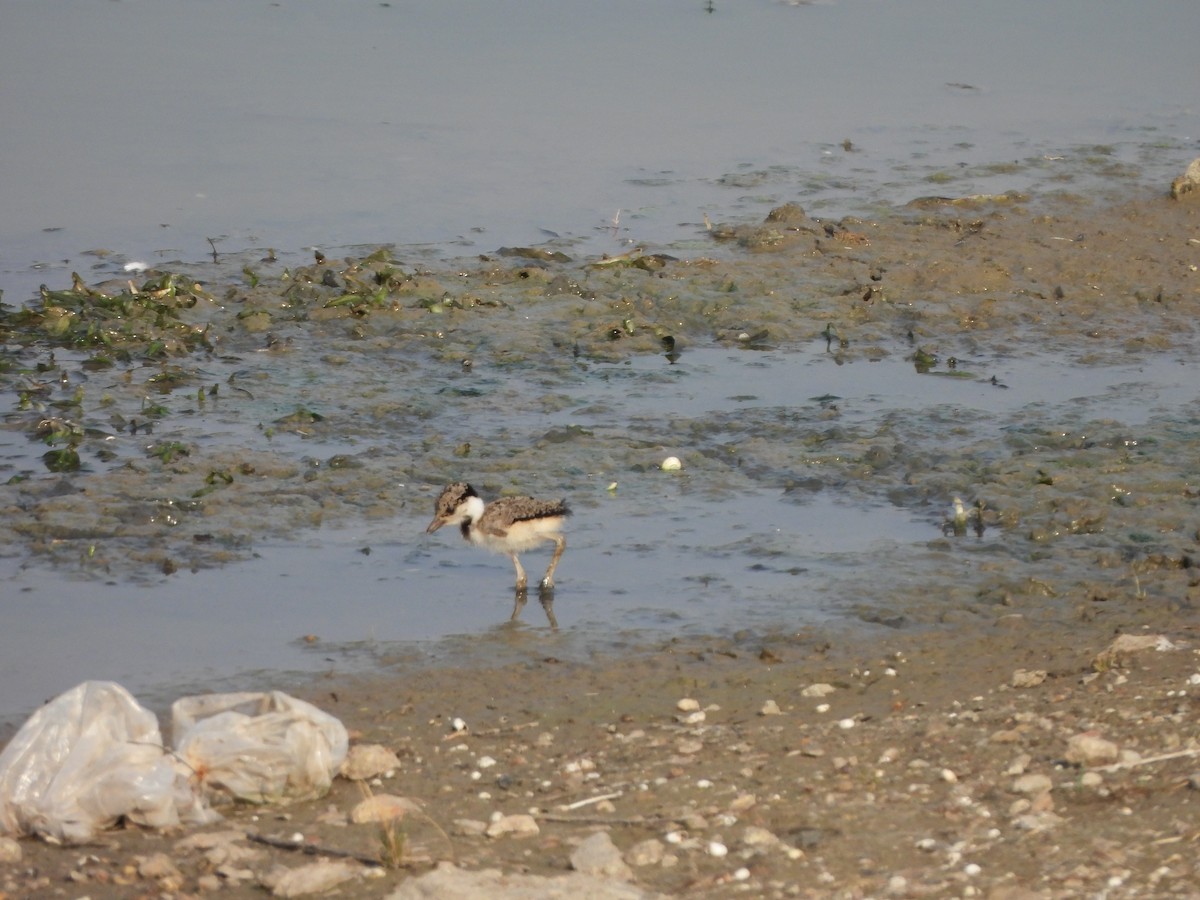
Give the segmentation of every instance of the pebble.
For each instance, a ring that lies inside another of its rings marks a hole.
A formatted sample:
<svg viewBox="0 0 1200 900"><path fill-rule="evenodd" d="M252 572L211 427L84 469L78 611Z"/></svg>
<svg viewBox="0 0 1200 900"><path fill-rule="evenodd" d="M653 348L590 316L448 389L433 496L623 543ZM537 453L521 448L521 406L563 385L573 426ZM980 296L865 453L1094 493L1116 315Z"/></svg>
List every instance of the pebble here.
<svg viewBox="0 0 1200 900"><path fill-rule="evenodd" d="M750 825L746 827L743 832L742 839L743 844L749 847L760 847L773 846L781 842L779 837L769 830L759 826Z"/></svg>
<svg viewBox="0 0 1200 900"><path fill-rule="evenodd" d="M717 858L724 858L728 853L728 848L723 842L713 840L707 846L707 851L710 856Z"/></svg>
<svg viewBox="0 0 1200 900"><path fill-rule="evenodd" d="M453 717L450 722L451 728L453 732L461 732L467 730L467 723L461 717Z"/></svg>
<svg viewBox="0 0 1200 900"><path fill-rule="evenodd" d="M1120 755L1120 750L1116 744L1097 735L1085 732L1071 737L1068 741L1065 757L1069 762L1081 765L1102 765L1116 762Z"/></svg>
<svg viewBox="0 0 1200 900"><path fill-rule="evenodd" d="M683 698L678 701L676 705L677 709L682 712L686 712L695 711L700 709L700 704L696 699L690 698Z"/></svg>
<svg viewBox="0 0 1200 900"><path fill-rule="evenodd" d="M1013 672L1009 683L1015 688L1032 688L1040 685L1045 681L1048 676L1048 672L1044 670L1032 670L1018 669Z"/></svg>
<svg viewBox="0 0 1200 900"><path fill-rule="evenodd" d="M663 471L677 471L682 468L682 464L679 458L674 456L670 456L663 460L661 467Z"/></svg>
<svg viewBox="0 0 1200 900"><path fill-rule="evenodd" d="M516 837L522 837L540 834L540 829L536 821L530 814L499 815L488 826L485 833L489 837L494 838L509 835Z"/></svg>
<svg viewBox="0 0 1200 900"><path fill-rule="evenodd" d="M263 883L270 889L273 896L289 898L325 892L357 876L362 871L360 867L342 860L336 861L323 860L294 868L274 867L263 879Z"/></svg>
<svg viewBox="0 0 1200 900"><path fill-rule="evenodd" d="M706 714L704 710L699 710L675 717L681 724L690 725L698 724L706 720Z"/></svg>
<svg viewBox="0 0 1200 900"><path fill-rule="evenodd" d="M1051 779L1043 774L1032 773L1019 776L1013 781L1012 792L1027 795L1039 795L1051 791L1053 786Z"/></svg>
<svg viewBox="0 0 1200 900"><path fill-rule="evenodd" d="M781 715L782 711L775 700L769 699L764 703L759 712L759 715L764 716L772 716Z"/></svg>
<svg viewBox="0 0 1200 900"><path fill-rule="evenodd" d="M843 718L837 723L839 728L846 730L854 728L856 724L856 720L853 718Z"/></svg>
<svg viewBox="0 0 1200 900"><path fill-rule="evenodd" d="M828 683L814 683L802 689L801 696L812 698L818 698L827 696L835 692L836 688Z"/></svg>

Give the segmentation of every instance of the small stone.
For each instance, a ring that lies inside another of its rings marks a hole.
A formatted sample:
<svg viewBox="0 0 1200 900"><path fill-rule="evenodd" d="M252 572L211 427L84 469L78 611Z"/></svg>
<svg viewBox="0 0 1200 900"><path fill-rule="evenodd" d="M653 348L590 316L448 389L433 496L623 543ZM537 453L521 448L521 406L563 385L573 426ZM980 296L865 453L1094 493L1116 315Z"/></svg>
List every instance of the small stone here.
<svg viewBox="0 0 1200 900"><path fill-rule="evenodd" d="M633 872L623 859L608 833L601 831L593 834L584 840L570 855L571 867L577 871L607 878L618 878L622 880L632 880Z"/></svg>
<svg viewBox="0 0 1200 900"><path fill-rule="evenodd" d="M164 853L156 853L149 856L137 858L139 876L149 880L182 879L182 874L168 855Z"/></svg>
<svg viewBox="0 0 1200 900"><path fill-rule="evenodd" d="M1102 785L1104 781L1103 777L1099 772L1091 771L1083 773L1080 777L1079 782L1081 786L1091 788L1096 788Z"/></svg>
<svg viewBox="0 0 1200 900"><path fill-rule="evenodd" d="M836 688L830 684L824 683L814 683L801 690L801 695L808 698L819 698L827 696L835 692Z"/></svg>
<svg viewBox="0 0 1200 900"><path fill-rule="evenodd" d="M948 768L943 768L940 773L940 777L942 781L950 784L954 784L958 782L958 778L955 772Z"/></svg>
<svg viewBox="0 0 1200 900"><path fill-rule="evenodd" d="M1190 193L1200 188L1200 157L1190 163L1183 174L1173 180L1170 193L1172 198L1178 200Z"/></svg>
<svg viewBox="0 0 1200 900"><path fill-rule="evenodd" d="M764 716L774 716L781 715L782 711L775 700L769 699L764 703L759 712L759 715Z"/></svg>
<svg viewBox="0 0 1200 900"><path fill-rule="evenodd" d="M699 710L700 706L699 702L693 698L683 698L678 701L676 705L677 709L682 712L689 712Z"/></svg>
<svg viewBox="0 0 1200 900"><path fill-rule="evenodd" d="M844 730L848 730L854 728L856 724L856 720L853 718L844 718L838 721L838 727Z"/></svg>
<svg viewBox="0 0 1200 900"><path fill-rule="evenodd" d="M682 464L679 458L674 456L670 456L663 460L661 467L663 471L677 471L682 468Z"/></svg>
<svg viewBox="0 0 1200 900"><path fill-rule="evenodd" d="M485 835L488 828L488 823L479 820L469 819L455 819L452 825L451 832L459 836L476 837Z"/></svg>
<svg viewBox="0 0 1200 900"><path fill-rule="evenodd" d="M1051 779L1043 774L1032 773L1022 775L1014 780L1011 790L1019 794L1034 796L1050 792L1053 786Z"/></svg>
<svg viewBox="0 0 1200 900"><path fill-rule="evenodd" d="M486 829L487 836L493 838L509 835L516 837L525 837L540 834L540 829L536 821L530 814L513 814L513 815L501 816L493 821Z"/></svg>
<svg viewBox="0 0 1200 900"><path fill-rule="evenodd" d="M1120 755L1120 749L1116 744L1097 735L1085 732L1071 737L1068 741L1065 757L1069 762L1081 765L1102 765L1116 762Z"/></svg>
<svg viewBox="0 0 1200 900"><path fill-rule="evenodd" d="M690 725L698 724L706 720L706 712L702 710L698 710L675 717L681 724Z"/></svg>
<svg viewBox="0 0 1200 900"><path fill-rule="evenodd" d="M743 844L749 847L764 847L776 845L780 842L779 837L769 830L763 827L751 825L746 827L743 833L742 840Z"/></svg>
<svg viewBox="0 0 1200 900"><path fill-rule="evenodd" d="M709 855L715 858L724 858L728 853L728 848L723 842L713 840L707 846L707 851Z"/></svg>
<svg viewBox="0 0 1200 900"><path fill-rule="evenodd" d="M677 752L683 755L693 755L699 753L703 748L703 742L693 739L682 739L676 745Z"/></svg>
<svg viewBox="0 0 1200 900"><path fill-rule="evenodd" d="M345 861L323 860L291 869L281 866L274 867L263 879L263 884L269 888L273 896L291 898L312 894L324 893L360 874L360 868Z"/></svg>
<svg viewBox="0 0 1200 900"><path fill-rule="evenodd" d="M662 862L665 852L665 845L660 841L654 838L650 838L633 845L624 855L625 862L629 865L635 867L642 867L650 865L656 865Z"/></svg>
<svg viewBox="0 0 1200 900"><path fill-rule="evenodd" d="M349 780L364 781L398 769L401 764L396 754L390 749L378 744L362 744L351 747L341 767L340 774Z"/></svg>
<svg viewBox="0 0 1200 900"><path fill-rule="evenodd" d="M1018 669L1013 672L1010 681L1013 688L1031 688L1042 684L1048 676L1048 672L1044 670L1032 670Z"/></svg>

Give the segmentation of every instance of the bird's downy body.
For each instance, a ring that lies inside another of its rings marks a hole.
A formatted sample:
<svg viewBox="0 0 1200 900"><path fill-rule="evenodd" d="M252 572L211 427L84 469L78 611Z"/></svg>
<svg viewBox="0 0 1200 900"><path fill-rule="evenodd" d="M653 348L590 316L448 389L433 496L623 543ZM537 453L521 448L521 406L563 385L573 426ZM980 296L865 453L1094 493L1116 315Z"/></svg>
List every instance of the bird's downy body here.
<svg viewBox="0 0 1200 900"><path fill-rule="evenodd" d="M426 532L431 533L446 525L458 525L464 538L471 543L490 551L509 555L516 570L518 591L527 587L527 577L517 555L548 541L554 543L555 547L551 562L540 584L543 589L553 589L553 573L565 549L565 540L562 531L570 510L563 500L547 501L524 496L503 497L486 504L468 483L456 482L444 488L435 504L435 515Z"/></svg>

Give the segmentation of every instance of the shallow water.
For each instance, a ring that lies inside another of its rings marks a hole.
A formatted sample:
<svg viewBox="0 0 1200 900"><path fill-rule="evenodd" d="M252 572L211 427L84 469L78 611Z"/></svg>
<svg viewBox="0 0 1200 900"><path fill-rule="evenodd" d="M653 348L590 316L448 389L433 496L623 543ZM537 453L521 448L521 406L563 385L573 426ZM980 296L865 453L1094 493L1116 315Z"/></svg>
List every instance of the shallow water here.
<svg viewBox="0 0 1200 900"><path fill-rule="evenodd" d="M0 285L10 306L33 297L39 282L65 288L74 269L90 281L124 273L125 261L203 260L212 237L223 253L274 245L285 262L310 258L302 248L399 243L407 260L459 257L504 246L554 242L577 256L625 251L632 244L713 254L703 220L756 220L780 201L797 200L822 217L864 212L918 196L1015 190L1105 192L1166 183L1196 152L1191 39L1200 29L1200 6L1159 1L1093 15L1089 4L842 1L801 7L783 3L526 3L516 10L479 2L412 4L105 2L75 3L69 17L45 4L9 4L0 15L0 84L21 86L0 93ZM263 450L321 472L342 454L357 461L378 508L325 523L307 508L267 529L247 510L253 557L219 568L135 577L116 560L106 582L84 559L54 569L10 546L1 562L5 627L0 630L0 732L43 700L85 678L111 678L161 702L184 690L284 685L299 674L531 652L577 657L658 634L803 627L853 615L879 573L910 579L931 560L952 570L1014 553L989 533L946 544L942 530L952 496L972 485L969 471L914 489L896 469L929 467L945 451L1005 442L1086 444L1092 432L1138 439L1198 415L1197 362L1185 353L1150 354L1136 364L1098 366L1046 352L961 358L955 372L917 373L902 343L869 357L828 352L823 340L785 350L689 345L674 362L662 355L474 366L386 347L370 360L347 339L295 329L293 351L207 358L198 380L232 386L204 409L174 409L154 438L181 440L217 458ZM509 627L511 566L444 534L426 537L430 481L481 467L493 482L549 486L576 505L551 631L535 597ZM123 395L119 376L79 371L83 356L60 350L57 360L86 391L134 403L150 369ZM39 470L43 447L15 424L0 429L0 462L7 471ZM309 433L270 428L301 400L348 413L335 427ZM90 472L116 471L142 455L146 438L111 429L115 460L87 457ZM472 441L473 458L434 466L412 448L424 442L450 447ZM162 521L161 496L132 497L127 514ZM658 470L667 453L684 458L682 473ZM863 477L858 460L874 459L883 477ZM372 394L380 398L361 422L353 417ZM339 405L348 383L358 404Z"/></svg>
<svg viewBox="0 0 1200 900"><path fill-rule="evenodd" d="M827 217L921 196L1038 189L1105 190L1135 175L1162 185L1195 155L1198 132L1191 36L1200 31L1200 6L1166 0L1115 6L1098 15L1086 0L964 4L947 0L853 0L807 5L761 0L734 3L553 0L500 6L480 0L403 3L86 0L65 11L39 3L6 4L0 36L0 185L0 284L9 303L24 301L41 282L62 286L73 269L117 272L126 260L204 259L212 237L223 251L390 242L462 254L557 239L592 253L621 251L631 242L685 248L702 235L703 219L756 219L783 200L794 200Z"/></svg>
<svg viewBox="0 0 1200 900"><path fill-rule="evenodd" d="M286 684L292 673L364 670L398 659L462 654L504 658L531 628L542 652L575 657L657 634L807 627L846 616L862 597L861 576L925 558L943 530L952 496L936 505L889 499L888 479L850 480L830 466L795 471L796 489L787 488L791 443L811 438L812 422L791 418L835 413L838 429L863 431L868 444L896 418L914 432L903 439L919 459L922 431L939 448L1000 441L1012 430L1056 428L1085 434L1093 422L1117 422L1135 438L1149 422L1200 405L1200 364L1163 355L1136 365L1079 368L1056 357L960 361L959 376L920 374L902 355L838 364L820 341L807 350L758 351L725 347L693 348L677 357L640 356L621 363L580 365L559 389L572 398L570 407L547 415L528 411L537 388L522 371L493 371L475 382L479 390L428 423L481 442L570 428L588 429L602 447L607 433L666 433L689 441L636 451L645 461L613 472L586 469L599 458L588 442L566 456L579 467L567 493L577 512L559 577L555 614L561 630L553 635L534 597L514 630L505 626L513 602L511 566L505 558L483 554L449 534L423 535L432 498L396 487L404 501L392 517L368 523L302 530L291 539L255 542L252 559L193 574L104 583L36 562L4 561L6 627L0 634L0 713L7 719L85 678L110 678L164 699L188 686ZM723 456L739 435L751 435L767 449L738 450L753 461L730 466ZM419 644L457 634L476 635L470 650ZM344 446L317 436L297 450L323 456ZM686 460L682 472L661 472L656 465L668 451ZM480 418L499 396L512 411L499 422ZM215 433L214 442L242 441L245 432ZM546 554L530 553L525 560L534 575ZM990 550L1003 559L1009 551L1001 543Z"/></svg>

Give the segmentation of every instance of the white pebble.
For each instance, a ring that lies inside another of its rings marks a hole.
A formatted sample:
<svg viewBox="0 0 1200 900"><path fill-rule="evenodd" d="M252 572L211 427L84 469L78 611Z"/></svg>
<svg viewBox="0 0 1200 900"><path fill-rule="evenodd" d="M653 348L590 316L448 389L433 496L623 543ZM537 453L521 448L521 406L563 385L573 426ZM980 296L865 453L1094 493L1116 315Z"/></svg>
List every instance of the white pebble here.
<svg viewBox="0 0 1200 900"><path fill-rule="evenodd" d="M682 469L682 464L679 458L674 456L670 456L663 460L661 467L663 471L676 471Z"/></svg>
<svg viewBox="0 0 1200 900"><path fill-rule="evenodd" d="M830 704L826 703L821 703L823 704L819 704L815 707L815 711L822 714L827 712L831 709Z"/></svg>
<svg viewBox="0 0 1200 900"><path fill-rule="evenodd" d="M956 773L952 770L948 768L942 768L940 775L942 781L952 784L957 783L958 779Z"/></svg>
<svg viewBox="0 0 1200 900"><path fill-rule="evenodd" d="M482 769L490 768L496 765L496 760L489 756L483 756L478 761L478 766Z"/></svg>
<svg viewBox="0 0 1200 900"><path fill-rule="evenodd" d="M844 730L848 730L854 728L856 724L855 718L843 718L838 723L838 727Z"/></svg>
<svg viewBox="0 0 1200 900"><path fill-rule="evenodd" d="M664 840L668 843L677 845L682 843L683 839L682 833L678 831L669 831L664 836Z"/></svg>
<svg viewBox="0 0 1200 900"><path fill-rule="evenodd" d="M467 728L467 723L461 717L452 717L450 724L453 732L458 732L465 731Z"/></svg>
<svg viewBox="0 0 1200 900"><path fill-rule="evenodd" d="M708 844L707 851L711 856L719 858L725 857L728 853L728 849L726 845L719 841L712 841Z"/></svg>
<svg viewBox="0 0 1200 900"><path fill-rule="evenodd" d="M681 698L676 705L677 709L682 712L687 712L699 710L700 706L699 702L693 698Z"/></svg>
<svg viewBox="0 0 1200 900"><path fill-rule="evenodd" d="M713 787L713 782L711 780L704 778L697 780L696 785L697 787L705 789Z"/></svg>
<svg viewBox="0 0 1200 900"><path fill-rule="evenodd" d="M147 263L140 261L128 261L123 267L126 272L130 272L140 274L151 268Z"/></svg>
<svg viewBox="0 0 1200 900"><path fill-rule="evenodd" d="M750 875L749 869L745 867L740 867L731 874L734 881L744 881L749 879Z"/></svg>
<svg viewBox="0 0 1200 900"><path fill-rule="evenodd" d="M970 863L965 866L963 871L967 876L972 877L979 875L982 870L978 864Z"/></svg>

